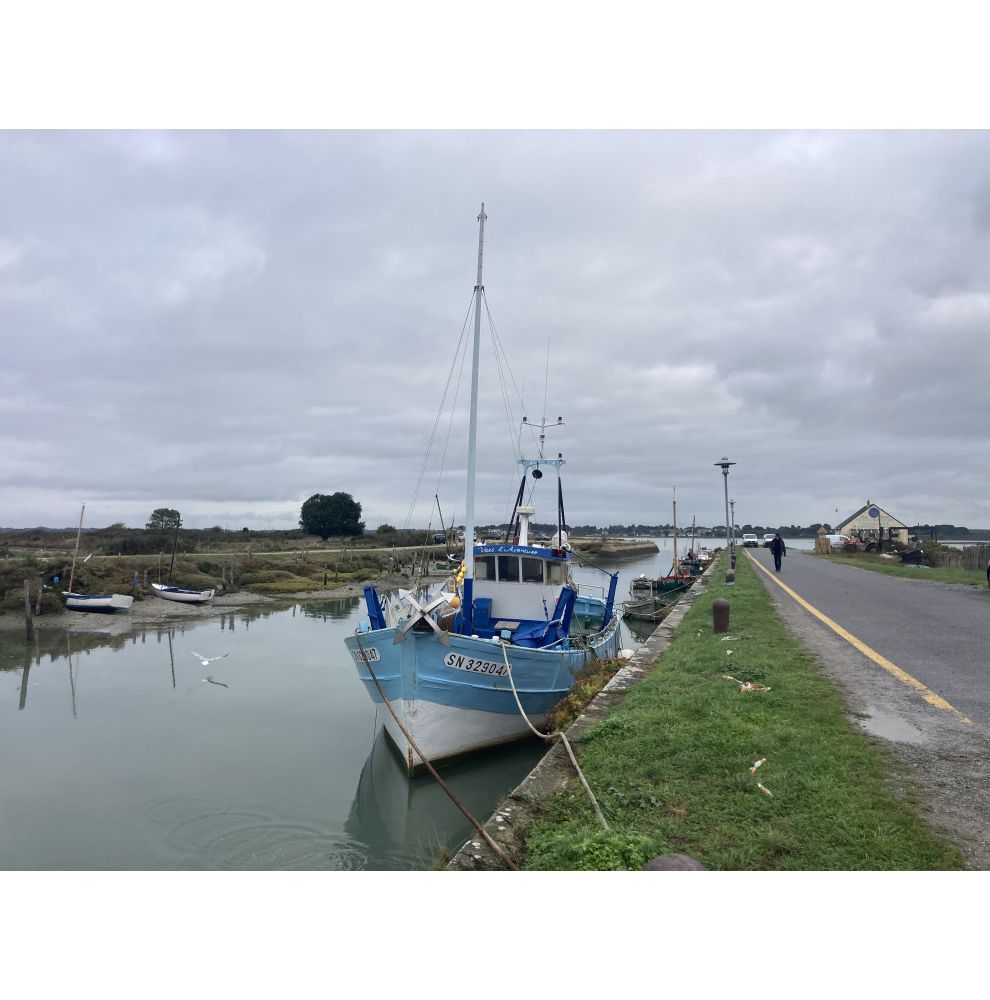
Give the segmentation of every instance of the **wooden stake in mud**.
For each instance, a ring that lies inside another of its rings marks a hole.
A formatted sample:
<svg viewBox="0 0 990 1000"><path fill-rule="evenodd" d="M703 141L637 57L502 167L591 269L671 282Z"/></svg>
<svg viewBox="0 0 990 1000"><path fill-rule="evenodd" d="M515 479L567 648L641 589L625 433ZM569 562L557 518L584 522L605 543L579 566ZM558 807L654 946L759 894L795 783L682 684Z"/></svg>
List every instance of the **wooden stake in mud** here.
<svg viewBox="0 0 990 1000"><path fill-rule="evenodd" d="M30 641L33 637L33 623L30 596L30 581L24 578L25 619L26 619L27 640Z"/></svg>

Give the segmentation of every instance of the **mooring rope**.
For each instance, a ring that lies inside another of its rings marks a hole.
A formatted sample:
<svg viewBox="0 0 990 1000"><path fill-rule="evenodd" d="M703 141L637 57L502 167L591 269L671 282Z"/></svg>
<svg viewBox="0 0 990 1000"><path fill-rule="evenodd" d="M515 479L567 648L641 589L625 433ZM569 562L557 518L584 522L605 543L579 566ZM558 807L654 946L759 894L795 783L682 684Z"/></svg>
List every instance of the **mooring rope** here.
<svg viewBox="0 0 990 1000"><path fill-rule="evenodd" d="M430 761L423 753L393 708L376 675L361 642L360 635L356 630L354 635L363 660L376 687L382 698L383 702L412 748L437 782L455 805L468 820L493 851L502 858L508 868L514 871L520 871L507 854L494 840L443 780Z"/></svg>
<svg viewBox="0 0 990 1000"><path fill-rule="evenodd" d="M559 730L549 734L542 733L534 727L525 712L521 704L514 682L511 665L508 658L506 643L499 641L502 651L511 687L519 712L529 729L537 736L548 741L558 738L562 741L580 780L590 799L596 818L603 829L610 829L595 796L588 783L577 761L569 741L564 733Z"/></svg>

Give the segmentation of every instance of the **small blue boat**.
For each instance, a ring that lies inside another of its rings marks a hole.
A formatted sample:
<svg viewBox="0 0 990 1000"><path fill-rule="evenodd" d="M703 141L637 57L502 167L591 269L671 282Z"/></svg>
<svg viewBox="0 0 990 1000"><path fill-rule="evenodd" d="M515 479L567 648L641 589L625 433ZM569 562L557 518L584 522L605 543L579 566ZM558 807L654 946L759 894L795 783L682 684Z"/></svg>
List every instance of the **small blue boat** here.
<svg viewBox="0 0 990 1000"><path fill-rule="evenodd" d="M564 458L546 459L541 452L547 422L528 425L540 429L540 457L519 460L523 474L513 513L511 536L498 543L475 544L475 470L482 268L485 214L483 205L479 220L478 272L474 293L475 315L463 562L434 593L420 594L404 590L382 597L372 585L364 587L368 618L345 642L372 700L383 707L384 728L402 755L410 774L422 766L424 758L434 763L520 738L543 726L550 709L569 693L579 672L596 661L617 658L620 644L619 619L613 612L618 574L604 573L609 580L600 597L581 594L570 573L572 554L565 529L560 473ZM525 487L531 478L536 485L551 468L557 472L558 530L547 544L530 544L530 522L536 508L523 504Z"/></svg>

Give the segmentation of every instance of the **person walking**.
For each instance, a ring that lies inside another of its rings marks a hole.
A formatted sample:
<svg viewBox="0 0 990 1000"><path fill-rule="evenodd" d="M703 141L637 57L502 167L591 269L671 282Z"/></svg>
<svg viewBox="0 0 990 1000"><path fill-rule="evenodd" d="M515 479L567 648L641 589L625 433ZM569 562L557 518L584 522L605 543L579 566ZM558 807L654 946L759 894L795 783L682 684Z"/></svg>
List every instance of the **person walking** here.
<svg viewBox="0 0 990 1000"><path fill-rule="evenodd" d="M773 556L775 570L778 574L781 570L781 565L782 559L786 554L786 546L778 531L774 536L770 544L770 549Z"/></svg>

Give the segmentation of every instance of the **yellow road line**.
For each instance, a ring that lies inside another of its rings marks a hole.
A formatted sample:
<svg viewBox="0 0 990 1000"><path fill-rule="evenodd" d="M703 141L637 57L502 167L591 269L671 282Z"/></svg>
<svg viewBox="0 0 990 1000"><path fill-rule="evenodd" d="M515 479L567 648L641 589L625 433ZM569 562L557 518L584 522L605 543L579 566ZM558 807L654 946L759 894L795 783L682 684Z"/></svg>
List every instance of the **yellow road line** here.
<svg viewBox="0 0 990 1000"><path fill-rule="evenodd" d="M747 556L753 564L773 582L811 614L822 622L864 655L877 664L901 682L921 693L924 700L935 707L952 713L962 722L971 724L971 720L960 712L944 699L843 628L830 618L809 603L779 579L765 567L750 553L746 552Z"/></svg>

